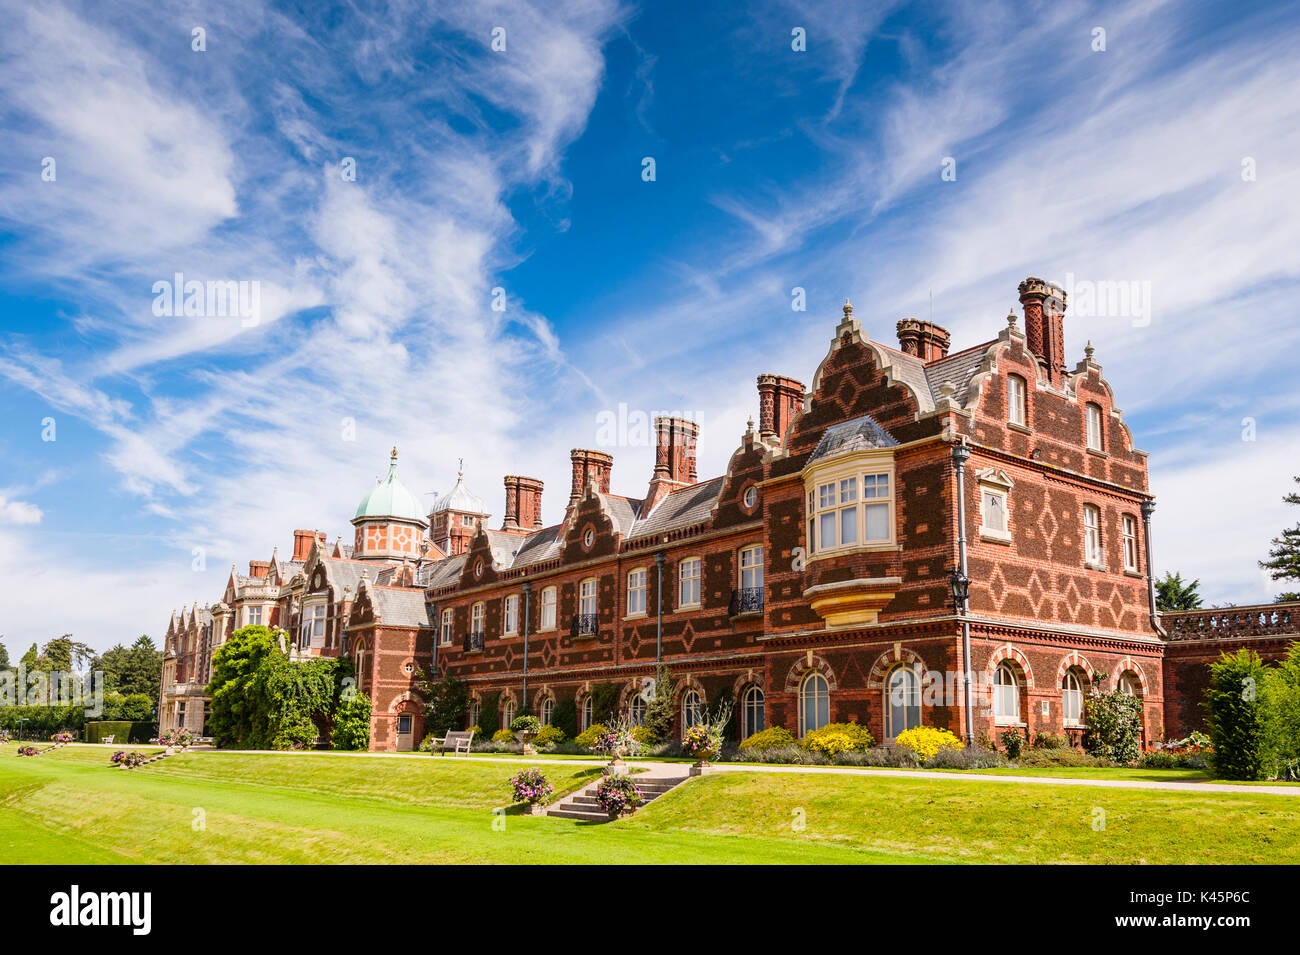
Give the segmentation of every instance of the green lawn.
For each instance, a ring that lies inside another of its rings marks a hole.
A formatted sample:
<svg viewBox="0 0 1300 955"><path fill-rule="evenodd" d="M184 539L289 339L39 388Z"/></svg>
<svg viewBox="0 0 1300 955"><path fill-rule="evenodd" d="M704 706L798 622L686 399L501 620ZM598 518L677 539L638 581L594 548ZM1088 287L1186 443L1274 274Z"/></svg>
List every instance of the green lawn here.
<svg viewBox="0 0 1300 955"><path fill-rule="evenodd" d="M108 768L109 749L72 746L37 758L17 758L12 746L0 747L0 863L218 862L222 863L641 862L852 863L879 862L1300 862L1300 800L1269 795L1095 789L967 780L930 780L868 775L717 773L689 782L627 820L606 826L491 812L505 803L506 781L520 765L454 758L402 759L332 755L182 754L131 772ZM591 778L594 768L545 762L558 791L571 790ZM1106 811L1105 831L1093 831L1094 808Z"/></svg>

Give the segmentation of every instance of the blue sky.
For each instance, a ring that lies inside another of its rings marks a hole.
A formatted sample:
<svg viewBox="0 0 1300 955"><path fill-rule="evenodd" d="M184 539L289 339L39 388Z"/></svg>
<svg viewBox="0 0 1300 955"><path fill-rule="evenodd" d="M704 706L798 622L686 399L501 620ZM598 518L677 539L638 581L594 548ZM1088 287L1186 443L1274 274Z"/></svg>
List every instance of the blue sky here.
<svg viewBox="0 0 1300 955"><path fill-rule="evenodd" d="M1281 4L843 4L529 3L252 4L0 3L0 530L0 632L12 652L68 630L98 647L161 630L174 606L217 599L231 563L287 552L295 526L351 536L347 519L397 443L403 479L420 495L449 488L463 456L468 484L499 514L505 472L545 479L544 516L557 520L567 496L568 448L595 445L602 411L692 411L701 422L701 475L720 473L756 407L754 375L771 371L810 381L847 295L868 333L889 342L899 317L934 315L961 349L996 334L1024 277L1144 283L1151 318L1067 313L1067 351L1078 356L1089 338L1141 447L1151 452L1158 565L1199 577L1211 601L1257 602L1279 590L1255 566L1274 534L1297 519L1279 500L1300 468L1295 309L1300 231L1300 20ZM258 283L257 324L229 316L156 316L154 283L186 279ZM651 475L650 447L615 444L614 490L638 496ZM806 289L807 311L791 310L792 288ZM505 51L490 48L495 27L505 28Z"/></svg>

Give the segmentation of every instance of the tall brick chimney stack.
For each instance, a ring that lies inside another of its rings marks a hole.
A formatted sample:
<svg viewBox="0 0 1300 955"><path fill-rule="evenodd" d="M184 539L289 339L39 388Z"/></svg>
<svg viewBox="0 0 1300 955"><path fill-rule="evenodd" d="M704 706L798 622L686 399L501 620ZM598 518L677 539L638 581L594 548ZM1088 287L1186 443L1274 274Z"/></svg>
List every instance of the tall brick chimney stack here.
<svg viewBox="0 0 1300 955"><path fill-rule="evenodd" d="M685 418L666 416L660 416L655 418L656 440L656 455L654 472L642 512L647 513L665 496L674 489L696 483L697 479L696 456L696 447L698 439L698 423Z"/></svg>
<svg viewBox="0 0 1300 955"><path fill-rule="evenodd" d="M256 579L261 579L265 578L269 575L270 565L270 561L261 561L249 560L249 577Z"/></svg>
<svg viewBox="0 0 1300 955"><path fill-rule="evenodd" d="M294 533L294 544L292 562L304 562L308 559L314 540L320 540L324 543L324 532L302 529L295 529Z"/></svg>
<svg viewBox="0 0 1300 955"><path fill-rule="evenodd" d="M593 480L599 492L608 493L610 489L610 475L612 468L612 456L600 451L585 449L572 449L571 454L572 469L571 494L568 507L572 508L582 497L589 478Z"/></svg>
<svg viewBox="0 0 1300 955"><path fill-rule="evenodd" d="M541 497L544 486L542 480L521 476L506 476L504 480L506 495L506 509L502 530L529 532L542 528L541 509Z"/></svg>
<svg viewBox="0 0 1300 955"><path fill-rule="evenodd" d="M1028 277L1018 287L1020 301L1023 307L1027 347L1039 360L1046 370L1048 378L1053 387L1061 387L1066 371L1064 351L1063 318L1067 306L1065 293L1059 286L1036 277Z"/></svg>
<svg viewBox="0 0 1300 955"><path fill-rule="evenodd" d="M771 374L758 375L757 381L760 409L760 438L782 442L791 421L801 410L805 394L805 385L792 378Z"/></svg>
<svg viewBox="0 0 1300 955"><path fill-rule="evenodd" d="M896 329L900 348L905 354L914 355L927 364L947 357L950 341L950 335L948 331L932 322L919 320L912 318L906 318L897 322Z"/></svg>

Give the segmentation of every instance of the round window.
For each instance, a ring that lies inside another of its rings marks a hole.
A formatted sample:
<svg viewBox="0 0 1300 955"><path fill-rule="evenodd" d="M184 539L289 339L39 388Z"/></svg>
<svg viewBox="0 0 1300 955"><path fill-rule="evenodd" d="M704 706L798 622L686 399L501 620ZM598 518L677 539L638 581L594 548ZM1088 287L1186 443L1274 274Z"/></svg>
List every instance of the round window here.
<svg viewBox="0 0 1300 955"><path fill-rule="evenodd" d="M481 558L476 563L474 568L474 572L476 577L481 577L483 573L484 569L484 564Z"/></svg>
<svg viewBox="0 0 1300 955"><path fill-rule="evenodd" d="M751 486L744 492L743 499L744 506L749 509L753 509L756 505L758 500L758 491L756 486Z"/></svg>
<svg viewBox="0 0 1300 955"><path fill-rule="evenodd" d="M584 545L589 548L594 544L595 533L593 529L589 529L586 530L584 537Z"/></svg>

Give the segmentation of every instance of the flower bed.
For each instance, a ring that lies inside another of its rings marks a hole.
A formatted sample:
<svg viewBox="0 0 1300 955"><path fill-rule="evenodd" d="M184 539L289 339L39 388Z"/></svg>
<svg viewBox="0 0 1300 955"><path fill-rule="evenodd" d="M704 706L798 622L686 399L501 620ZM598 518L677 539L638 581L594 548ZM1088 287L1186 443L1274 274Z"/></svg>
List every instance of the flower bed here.
<svg viewBox="0 0 1300 955"><path fill-rule="evenodd" d="M17 752L17 756L35 756L39 754L39 752L36 747L28 745L18 747Z"/></svg>
<svg viewBox="0 0 1300 955"><path fill-rule="evenodd" d="M185 728L176 728L165 732L159 736L157 742L164 747L175 747L186 748L195 743L197 738L193 732Z"/></svg>

